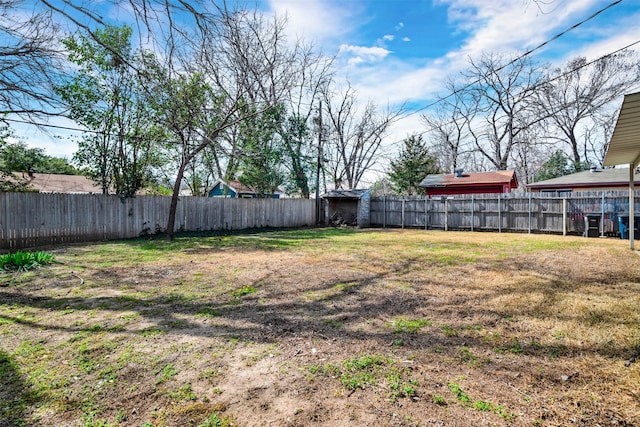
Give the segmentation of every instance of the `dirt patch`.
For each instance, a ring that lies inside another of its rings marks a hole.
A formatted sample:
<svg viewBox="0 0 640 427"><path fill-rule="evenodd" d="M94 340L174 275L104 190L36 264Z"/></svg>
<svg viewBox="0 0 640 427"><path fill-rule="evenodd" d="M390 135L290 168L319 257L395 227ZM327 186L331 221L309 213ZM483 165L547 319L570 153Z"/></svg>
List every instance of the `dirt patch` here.
<svg viewBox="0 0 640 427"><path fill-rule="evenodd" d="M0 364L5 405L0 411L8 425L91 425L200 426L210 418L241 426L373 426L640 425L640 366L628 362L640 345L640 259L620 241L569 237L411 231L330 232L321 230L207 239L176 243L175 250L163 243L104 244L68 248L58 254L60 265L12 277L0 291ZM100 260L119 259L106 267L92 267L87 255L100 251Z"/></svg>

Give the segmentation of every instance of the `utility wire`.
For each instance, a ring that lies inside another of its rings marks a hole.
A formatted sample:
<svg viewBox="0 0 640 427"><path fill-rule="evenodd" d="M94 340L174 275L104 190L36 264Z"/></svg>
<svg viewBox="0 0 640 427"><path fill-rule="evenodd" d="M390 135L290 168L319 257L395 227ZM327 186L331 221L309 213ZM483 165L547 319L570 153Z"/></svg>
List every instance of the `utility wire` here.
<svg viewBox="0 0 640 427"><path fill-rule="evenodd" d="M552 82L575 72L581 69L592 65L597 62L621 52L630 48L640 43L640 39L623 47L576 67L555 76L539 82L532 86L522 90L531 90ZM478 83L479 79L461 88L454 91L447 96L435 101L427 107L434 106L438 103L443 101L453 95L463 91L464 90L477 83ZM426 107L424 107L395 120L397 122L414 114L425 109ZM421 132L415 133L418 137L436 129L431 127ZM387 144L388 146L394 146L404 141L405 140L397 140ZM441 124L444 126L456 123L455 119ZM548 114L552 115L562 110L562 106L558 109ZM515 94L516 96L522 92L519 92Z"/></svg>
<svg viewBox="0 0 640 427"><path fill-rule="evenodd" d="M628 49L640 43L640 39L625 46L572 69L540 82L532 87L535 88L552 82L606 58ZM77 128L67 126L55 125L50 124L18 119L13 119L5 117L0 119L2 121L12 122L32 125L41 127L45 127L72 131L99 134L109 134L108 132ZM449 95L429 105L431 106L435 105L438 103L472 85L470 84L461 89L454 91ZM427 107L422 107L421 109L407 114L403 117L397 118L394 122L399 121L412 115L419 111L421 111ZM418 133L418 135L422 135L427 132L434 129L432 128L426 131ZM454 120L444 124L453 124ZM403 141L396 141L390 144L395 144Z"/></svg>
<svg viewBox="0 0 640 427"><path fill-rule="evenodd" d="M535 47L521 54L507 63L495 69L493 72L498 72L532 54L543 47L596 17L607 10L621 3L624 0L617 0L600 9L588 17L559 33ZM482 79L477 79L460 88L454 90L449 94L439 98L428 104L407 114L403 119L412 115L430 108L449 98L450 97L459 93L480 82Z"/></svg>
<svg viewBox="0 0 640 427"><path fill-rule="evenodd" d="M507 67L532 54L543 47L598 16L607 10L621 3L624 0L617 0L598 10L588 17L559 33L535 47L525 52L509 62L495 69L493 72L500 71ZM462 87L454 90L448 95L440 97L428 104L418 109L413 110L405 115L394 120L396 122L430 108L451 97L467 89L480 82L482 79L477 79ZM108 134L107 132L61 126L16 119L2 118L1 120L38 126L66 130L99 134ZM600 60L640 43L640 39L622 48L601 57L573 70L566 72L546 82L550 82L569 74ZM394 145L403 141L395 141L390 144ZM418 134L422 135L428 131L425 131Z"/></svg>
<svg viewBox="0 0 640 427"><path fill-rule="evenodd" d="M18 119L4 118L3 117L0 121L3 121L19 123L32 125L40 127L45 127L65 130L81 132L86 132L98 134L106 134L106 132L101 131L97 131L85 129L76 128L65 126L48 124L46 123L38 123L34 121L30 121Z"/></svg>

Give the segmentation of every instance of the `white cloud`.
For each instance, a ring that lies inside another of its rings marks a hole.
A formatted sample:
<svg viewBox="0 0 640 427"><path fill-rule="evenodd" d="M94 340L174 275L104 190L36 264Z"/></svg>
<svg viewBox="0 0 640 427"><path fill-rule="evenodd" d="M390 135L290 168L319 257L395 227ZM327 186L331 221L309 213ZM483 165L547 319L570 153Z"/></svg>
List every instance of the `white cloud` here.
<svg viewBox="0 0 640 427"><path fill-rule="evenodd" d="M628 16L624 19L613 24L613 25L600 27L598 36L603 38L601 40L590 44L585 47L580 47L567 50L566 58L572 58L578 56L584 56L590 60L598 58L609 53L613 52L638 41L638 37L637 22L640 21L640 12ZM640 50L640 45L635 45L630 49Z"/></svg>
<svg viewBox="0 0 640 427"><path fill-rule="evenodd" d="M409 42L412 40L408 37L403 37L402 40L404 42Z"/></svg>
<svg viewBox="0 0 640 427"><path fill-rule="evenodd" d="M297 37L302 37L315 43L323 44L327 41L348 33L352 30L352 25L348 23L361 12L361 8L350 1L348 5L319 0L269 0L270 10L280 16L287 16L287 31Z"/></svg>
<svg viewBox="0 0 640 427"><path fill-rule="evenodd" d="M401 30L404 26L404 23L403 22L399 22L395 27L396 32L397 31Z"/></svg>
<svg viewBox="0 0 640 427"><path fill-rule="evenodd" d="M393 35L385 35L381 38L386 41L390 41L394 40L395 36Z"/></svg>
<svg viewBox="0 0 640 427"><path fill-rule="evenodd" d="M579 2L564 2L551 13L543 14L537 7L527 7L527 2L514 2L510 0L498 0L490 2L482 0L441 0L441 4L447 4L449 8L449 21L462 31L469 34L464 43L459 49L448 53L449 58L461 57L465 58L469 56L475 57L484 52L513 52L517 50L521 51L533 48L557 33L573 24L576 16L583 12L591 11L597 0L583 0Z"/></svg>
<svg viewBox="0 0 640 427"><path fill-rule="evenodd" d="M372 97L380 106L388 103L397 104L407 100L416 101L434 99L437 95L446 93L443 83L446 78L467 66L467 57L477 57L483 52L490 52L510 54L532 48L569 27L577 21L576 17L583 16L594 9L595 0L562 3L563 8L557 7L552 13L544 14L536 7L528 7L526 2L514 2L510 0L498 0L494 2L488 2L484 0L441 0L440 4L448 5L450 22L467 34L458 48L439 58L402 63L394 56L393 60L388 59L378 65L373 69L364 68L359 75L350 70L350 78L363 98ZM633 24L640 16L629 17L628 30L619 32L615 37L603 42L592 44L588 54L584 48L573 51L567 50L566 59L581 54L589 57L611 51L637 39L637 26Z"/></svg>
<svg viewBox="0 0 640 427"><path fill-rule="evenodd" d="M340 46L339 52L339 56L347 57L349 65L355 65L365 63L376 63L381 61L392 52L383 47L373 46L374 47L357 46L344 44Z"/></svg>
<svg viewBox="0 0 640 427"><path fill-rule="evenodd" d="M449 5L449 20L467 34L460 46L439 58L405 61L395 56L387 58L373 67L360 67L349 70L349 77L363 100L371 99L379 105L399 105L407 100L426 104L440 95L446 94L444 83L445 79L467 66L467 57L480 55L483 51L509 54L533 48L569 27L596 8L595 0L586 0L579 2L566 2L549 14L544 14L536 7L526 7L526 2L515 2L508 0L489 2L482 0L444 0L440 3ZM580 55L594 58L622 47L637 40L637 24L640 14L628 17L625 23L616 23L616 28L597 27L603 32L601 42L593 43L567 50L561 61ZM388 140L393 141L401 140L408 133L421 130L418 113L397 122ZM561 38L552 45L556 50L565 40ZM380 59L386 57L386 53L376 58ZM354 53L355 57L365 60Z"/></svg>

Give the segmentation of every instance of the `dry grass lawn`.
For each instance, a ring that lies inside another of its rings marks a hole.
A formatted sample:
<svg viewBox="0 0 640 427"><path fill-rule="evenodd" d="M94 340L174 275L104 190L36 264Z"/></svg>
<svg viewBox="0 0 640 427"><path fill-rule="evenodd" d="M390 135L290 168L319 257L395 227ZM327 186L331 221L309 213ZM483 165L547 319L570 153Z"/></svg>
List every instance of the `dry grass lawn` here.
<svg viewBox="0 0 640 427"><path fill-rule="evenodd" d="M640 362L632 361L640 347L640 257L622 240L536 235L442 232L418 230L344 230L324 229L178 238L175 242L144 240L74 246L52 250L59 264L27 272L0 274L0 427L15 426L345 426L640 426Z"/></svg>

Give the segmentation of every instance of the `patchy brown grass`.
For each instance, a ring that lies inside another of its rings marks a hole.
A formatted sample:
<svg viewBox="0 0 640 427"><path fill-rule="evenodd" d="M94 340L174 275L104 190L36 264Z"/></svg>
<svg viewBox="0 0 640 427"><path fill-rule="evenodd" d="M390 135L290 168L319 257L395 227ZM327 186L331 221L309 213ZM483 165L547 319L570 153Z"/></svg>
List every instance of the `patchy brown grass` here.
<svg viewBox="0 0 640 427"><path fill-rule="evenodd" d="M134 241L69 247L53 251L60 264L30 272L0 275L0 426L174 426L257 425L292 426L335 425L475 426L640 425L640 362L624 365L640 347L640 257L619 240L535 235L378 230L334 230L326 229L205 237L180 238L176 242Z"/></svg>

